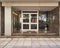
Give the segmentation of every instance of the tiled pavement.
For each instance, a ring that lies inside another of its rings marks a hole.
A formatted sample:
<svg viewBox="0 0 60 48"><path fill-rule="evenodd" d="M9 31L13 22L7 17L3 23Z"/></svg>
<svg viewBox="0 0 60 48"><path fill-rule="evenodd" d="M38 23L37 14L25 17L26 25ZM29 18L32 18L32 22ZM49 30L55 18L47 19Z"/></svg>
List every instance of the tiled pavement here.
<svg viewBox="0 0 60 48"><path fill-rule="evenodd" d="M60 48L60 38L0 38L0 48Z"/></svg>

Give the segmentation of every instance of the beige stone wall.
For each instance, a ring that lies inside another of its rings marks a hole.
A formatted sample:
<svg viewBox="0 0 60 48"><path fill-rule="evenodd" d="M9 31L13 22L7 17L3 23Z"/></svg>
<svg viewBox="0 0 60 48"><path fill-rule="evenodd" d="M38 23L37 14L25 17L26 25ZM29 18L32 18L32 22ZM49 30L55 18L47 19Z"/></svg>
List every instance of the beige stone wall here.
<svg viewBox="0 0 60 48"><path fill-rule="evenodd" d="M2 2L2 6L58 6L58 2Z"/></svg>
<svg viewBox="0 0 60 48"><path fill-rule="evenodd" d="M5 23L5 36L11 36L12 28L12 22L11 18L12 20L11 11L11 7L7 7L6 5L5 10L5 21L4 19Z"/></svg>

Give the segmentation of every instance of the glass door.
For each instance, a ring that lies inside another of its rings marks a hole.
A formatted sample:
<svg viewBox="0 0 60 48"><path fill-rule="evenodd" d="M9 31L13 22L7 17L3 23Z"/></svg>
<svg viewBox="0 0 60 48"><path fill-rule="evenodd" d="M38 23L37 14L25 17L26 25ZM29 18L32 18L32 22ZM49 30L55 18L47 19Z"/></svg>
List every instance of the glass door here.
<svg viewBox="0 0 60 48"><path fill-rule="evenodd" d="M31 24L31 30L36 30L36 32L38 27L37 24L38 24L37 20L38 22L37 18L37 14L30 14L31 16L31 21L30 26Z"/></svg>
<svg viewBox="0 0 60 48"><path fill-rule="evenodd" d="M22 17L22 32L32 31L36 31L37 33L38 29L38 18L37 20L38 16L37 11L35 12L33 11L29 12L31 11L27 12L29 11L24 12L23 10Z"/></svg>
<svg viewBox="0 0 60 48"><path fill-rule="evenodd" d="M22 24L23 30L27 31L28 29L29 31L29 14L23 14L23 20Z"/></svg>

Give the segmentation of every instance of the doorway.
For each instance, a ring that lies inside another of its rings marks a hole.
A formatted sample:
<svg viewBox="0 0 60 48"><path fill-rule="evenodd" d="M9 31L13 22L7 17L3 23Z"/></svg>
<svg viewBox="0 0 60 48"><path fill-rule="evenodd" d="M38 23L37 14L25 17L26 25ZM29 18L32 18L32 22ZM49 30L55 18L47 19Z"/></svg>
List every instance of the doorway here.
<svg viewBox="0 0 60 48"><path fill-rule="evenodd" d="M22 11L22 24L21 28L22 26L21 31L22 29L22 34L25 32L30 33L34 32L38 33L38 11Z"/></svg>
<svg viewBox="0 0 60 48"><path fill-rule="evenodd" d="M18 13L22 15L19 15L19 17L17 16L17 18L18 19L17 22L15 23L16 25L15 25L15 29L16 31L15 31L15 37L17 35L17 36L20 36L21 35L21 36L25 36L28 35L28 36L52 36L52 35L58 35L58 33L56 31L54 31L55 25L54 24L57 24L55 22L58 20L55 21L55 19L57 19L58 17L57 15L54 14L52 14L52 11L40 11L40 10L37 10L37 11L33 10L31 12L30 10L27 11L27 10L23 10L23 11L21 10L21 13ZM18 29L18 32L17 32ZM54 13L54 12L53 12ZM57 14L57 13L56 13ZM16 19L15 19L16 20ZM58 22L57 22L58 23Z"/></svg>

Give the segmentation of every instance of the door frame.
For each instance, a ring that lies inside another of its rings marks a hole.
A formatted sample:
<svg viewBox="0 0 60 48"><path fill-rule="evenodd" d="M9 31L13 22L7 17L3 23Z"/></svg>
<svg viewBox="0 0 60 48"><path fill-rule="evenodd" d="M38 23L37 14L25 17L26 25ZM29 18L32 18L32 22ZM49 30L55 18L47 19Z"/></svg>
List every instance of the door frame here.
<svg viewBox="0 0 60 48"><path fill-rule="evenodd" d="M36 32L37 32L37 35L40 32L38 31L39 29L38 29L38 26L39 26L38 24L40 23L38 22L39 11L38 10L23 10L21 11L21 23L22 25L21 25L21 32L23 34L23 31L26 31L23 29L23 25L24 23L23 23L23 14L29 14L29 16L31 16L31 14L37 14L37 23L34 23L34 24L37 24L37 30L35 29ZM23 11L37 11L37 13L23 13ZM31 17L29 18L30 23L28 23L29 24L29 30L31 30L31 20L30 21ZM26 23L25 23L26 24ZM33 24L33 23L32 23ZM27 29L28 30L28 29Z"/></svg>

